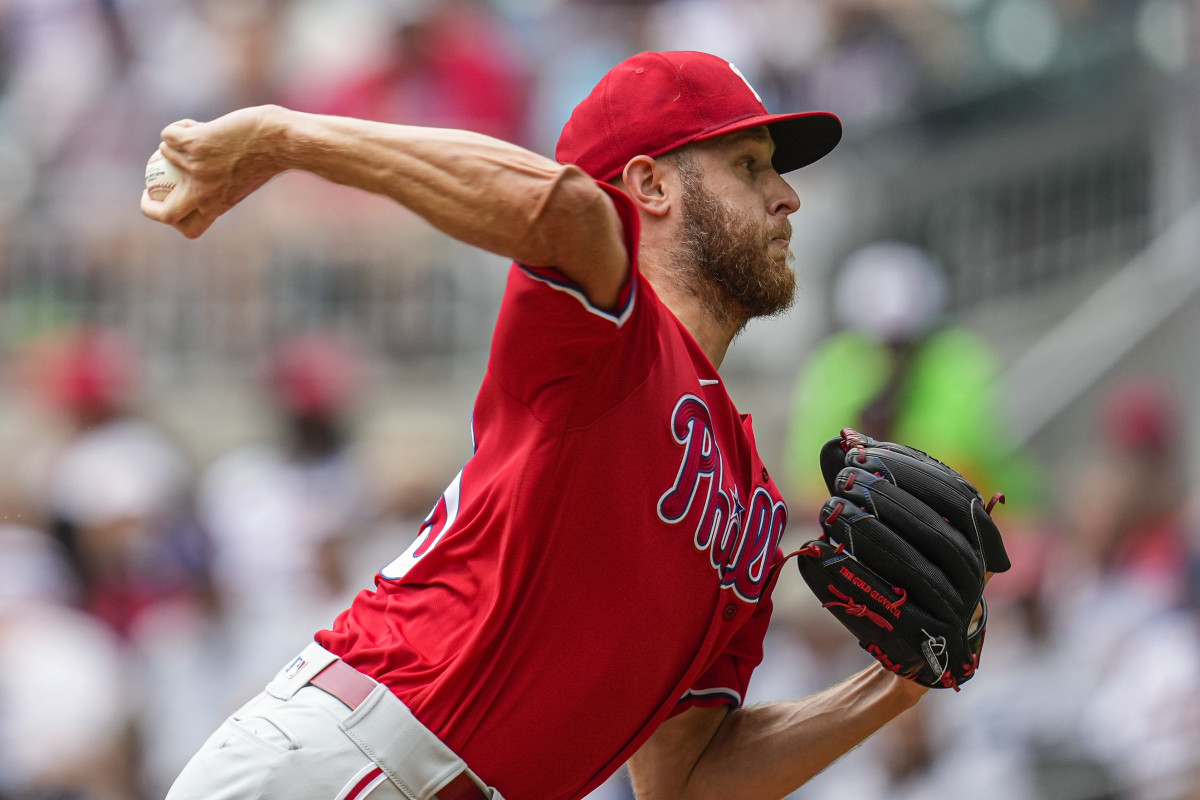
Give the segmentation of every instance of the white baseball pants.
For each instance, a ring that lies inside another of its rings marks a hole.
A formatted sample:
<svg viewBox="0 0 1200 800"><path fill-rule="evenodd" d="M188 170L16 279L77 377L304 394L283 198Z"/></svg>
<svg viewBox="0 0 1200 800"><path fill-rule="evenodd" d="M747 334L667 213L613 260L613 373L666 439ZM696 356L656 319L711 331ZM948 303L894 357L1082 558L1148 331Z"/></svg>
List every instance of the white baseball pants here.
<svg viewBox="0 0 1200 800"><path fill-rule="evenodd" d="M354 673L355 681L367 680L359 694L337 691L333 694L311 683L340 670L344 677L349 667L314 642L274 677L265 690L228 718L188 763L168 793L167 800L467 800L503 800L499 792L487 787L464 762L413 716L407 707L385 686Z"/></svg>

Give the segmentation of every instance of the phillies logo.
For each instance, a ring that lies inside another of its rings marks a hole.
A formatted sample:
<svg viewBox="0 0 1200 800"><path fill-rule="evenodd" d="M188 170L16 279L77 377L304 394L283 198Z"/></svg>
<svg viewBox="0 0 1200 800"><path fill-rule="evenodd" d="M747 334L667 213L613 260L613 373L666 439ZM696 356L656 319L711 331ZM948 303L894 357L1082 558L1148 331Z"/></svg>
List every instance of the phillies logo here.
<svg viewBox="0 0 1200 800"><path fill-rule="evenodd" d="M673 485L658 500L658 517L670 525L682 524L699 507L699 512L693 539L696 549L708 553L711 566L718 572L723 587L731 587L739 597L749 602L758 602L765 588L769 562L781 539L788 517L783 502L774 500L764 487L757 487L750 496L748 508L740 499L736 484L723 485L723 458L716 441L708 408L701 398L688 394L679 400L673 412L671 424L673 439L684 448L680 467Z"/></svg>

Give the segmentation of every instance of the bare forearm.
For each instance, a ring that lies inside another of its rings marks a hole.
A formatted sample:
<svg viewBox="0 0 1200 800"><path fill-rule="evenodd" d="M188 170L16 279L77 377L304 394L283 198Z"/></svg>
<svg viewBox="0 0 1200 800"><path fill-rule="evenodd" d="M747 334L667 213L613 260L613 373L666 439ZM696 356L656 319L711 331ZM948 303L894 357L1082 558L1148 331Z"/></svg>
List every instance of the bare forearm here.
<svg viewBox="0 0 1200 800"><path fill-rule="evenodd" d="M614 207L594 181L576 167L564 166L516 145L466 131L389 124L356 119L307 114L272 105L238 110L205 124L184 119L164 129L162 152L184 175L182 182L162 203L143 195L142 210L151 218L170 224L192 239L204 233L216 219L272 178L291 169L306 171L330 181L390 197L458 240L531 265L560 267L578 283L604 297L615 294L627 260Z"/></svg>
<svg viewBox="0 0 1200 800"><path fill-rule="evenodd" d="M689 755L685 742L693 739L693 732L671 730L671 725L687 725L680 717L665 724L631 763L639 800L778 799L795 790L918 701L925 689L873 666L832 687L807 698L735 710L724 716L700 752Z"/></svg>
<svg viewBox="0 0 1200 800"><path fill-rule="evenodd" d="M330 181L389 197L420 215L447 234L465 242L528 263L550 263L555 259L547 239L536 227L550 199L565 181L590 179L526 149L487 136L460 130L424 128L308 114L279 109L271 111L282 130L279 165L286 169L302 169ZM599 201L600 195L589 186L590 193Z"/></svg>

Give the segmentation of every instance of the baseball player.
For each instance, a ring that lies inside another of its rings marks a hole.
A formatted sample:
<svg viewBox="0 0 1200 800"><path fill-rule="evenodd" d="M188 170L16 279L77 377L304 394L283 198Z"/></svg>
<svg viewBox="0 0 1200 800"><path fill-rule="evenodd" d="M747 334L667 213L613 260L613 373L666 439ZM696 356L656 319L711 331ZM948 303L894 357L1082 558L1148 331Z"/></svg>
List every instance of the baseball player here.
<svg viewBox="0 0 1200 800"><path fill-rule="evenodd" d="M163 130L161 151L184 175L164 202L142 196L143 213L194 238L264 182L291 168L393 198L449 235L513 260L473 418L474 453L423 524L413 545L380 570L375 583L213 735L180 775L168 798L187 798L579 798L628 761L640 797L783 797L919 699L926 686L887 658L837 686L805 700L753 708L740 706L769 620L788 511L756 449L751 419L734 408L717 370L734 335L753 317L781 312L793 298L789 216L800 208L797 194L781 176L829 154L842 135L839 119L824 112L771 115L735 66L710 54L642 53L614 67L574 111L559 138L556 161L475 133L301 114L275 106L239 110L207 123L180 121Z"/></svg>

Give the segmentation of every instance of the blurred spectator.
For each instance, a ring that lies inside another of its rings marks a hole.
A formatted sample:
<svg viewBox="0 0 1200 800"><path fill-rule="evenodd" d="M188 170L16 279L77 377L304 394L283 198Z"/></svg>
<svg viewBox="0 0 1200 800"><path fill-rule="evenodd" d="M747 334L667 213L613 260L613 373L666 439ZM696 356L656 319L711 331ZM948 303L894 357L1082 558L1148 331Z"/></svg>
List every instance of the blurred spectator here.
<svg viewBox="0 0 1200 800"><path fill-rule="evenodd" d="M1186 440L1179 403L1170 385L1156 380L1126 379L1107 388L1096 415L1092 443L1077 460L1082 469L1063 490L1062 535L1054 577L1046 585L1046 601L1053 612L1054 640L1063 661L1074 665L1062 675L1071 682L1080 701L1075 732L1082 750L1106 767L1134 800L1183 800L1190 797L1188 782L1200 765L1200 627L1196 611L1194 575L1196 532L1187 512L1190 498L1182 443Z"/></svg>
<svg viewBox="0 0 1200 800"><path fill-rule="evenodd" d="M293 87L291 101L297 108L382 121L472 130L519 143L527 142L531 85L499 20L486 4L477 0L445 0L394 5L387 45L378 62L365 67L362 72L328 91L328 97L312 97L310 87Z"/></svg>
<svg viewBox="0 0 1200 800"><path fill-rule="evenodd" d="M201 523L211 542L213 587L160 605L140 619L133 638L139 667L140 778L144 795L160 798L203 740L260 680L262 672L277 667L314 627L328 625L351 593L369 583L369 573L352 578L348 572L358 564L351 546L377 521L377 508L348 434L349 416L362 377L355 352L333 336L313 334L285 339L269 354L260 377L277 428L273 435L235 447L219 456L200 475L197 501Z"/></svg>
<svg viewBox="0 0 1200 800"><path fill-rule="evenodd" d="M189 594L177 594L154 605L139 616L131 628L127 644L131 672L136 682L133 730L136 793L138 797L161 798L188 759L212 731L214 726L238 705L246 687L257 685L264 664L245 662L244 628L239 630L227 614L227 608L211 584L196 583Z"/></svg>
<svg viewBox="0 0 1200 800"><path fill-rule="evenodd" d="M75 800L124 800L132 796L128 756L130 713L123 658L118 640L104 624L74 608L78 588L64 552L48 535L32 527L0 524L0 795L9 800L43 800L47 798L71 798Z"/></svg>
<svg viewBox="0 0 1200 800"><path fill-rule="evenodd" d="M840 329L819 343L802 368L796 380L784 457L789 491L804 507L817 508L827 492L815 458L824 442L849 426L877 439L901 442L918 448L952 465L987 494L1001 490L1019 506L1038 502L1036 482L1024 455L1012 453L996 383L997 361L989 346L964 328L948 324L943 316L947 287L941 267L927 252L907 243L884 241L854 251L836 276L832 299L834 314Z"/></svg>
<svg viewBox="0 0 1200 800"><path fill-rule="evenodd" d="M1176 403L1164 385L1137 381L1115 384L1105 392L1087 444L1069 457L1079 469L1056 489L1057 526L1054 531L1009 542L1014 568L988 590L993 605L980 680L946 705L943 723L954 732L954 746L943 757L971 762L999 755L1032 780L1031 798L1061 800L1188 800L1189 782L1200 766L1200 619L1189 603L1190 529L1181 511L1190 497L1177 476L1182 472Z"/></svg>
<svg viewBox="0 0 1200 800"><path fill-rule="evenodd" d="M1193 601L1187 608L1171 611L1146 621L1143 627L1136 628L1119 644L1105 674L1086 705L1080 719L1079 735L1084 751L1107 769L1128 800L1196 800L1200 786L1195 780L1200 771L1200 609Z"/></svg>
<svg viewBox="0 0 1200 800"><path fill-rule="evenodd" d="M1061 556L1050 547L1045 530L1009 540L1008 547L1014 567L989 586L989 627L979 679L957 696L935 706L939 725L946 730L938 759L968 764L989 774L999 766L1006 777L998 783L1002 788L1016 781L1025 787L1010 796L1041 800L1115 800L1122 797L1110 772L1081 744L1080 712L1092 688L1093 652L1075 653L1079 640L1062 641L1053 597L1046 591L1056 580ZM972 784L968 773L959 773L960 792Z"/></svg>
<svg viewBox="0 0 1200 800"><path fill-rule="evenodd" d="M837 800L848 797L899 797L914 800L959 795L988 800L1067 800L1061 796L1040 796L1024 726L1036 725L1038 707L1046 692L1058 691L1055 685L1039 675L1041 642L1025 651L1023 638L1014 642L1010 630L1015 611L1005 608L989 631L979 678L966 686L961 694L935 692L843 759L789 796L797 800ZM783 574L775 588L775 612L764 647L764 660L753 676L747 703L805 696L872 662L849 633L821 607L798 576ZM1014 557L1014 570L1026 587L1036 581L1028 558Z"/></svg>
<svg viewBox="0 0 1200 800"><path fill-rule="evenodd" d="M212 542L214 573L221 595L233 620L242 621L259 633L258 645L279 639L283 659L300 633L328 623L346 600L344 593L353 588L346 574L347 547L352 538L375 520L378 510L352 446L348 417L360 379L357 355L343 342L326 335L304 335L284 341L270 353L263 378L278 429L276 437L243 445L223 454L203 472L199 490L199 512Z"/></svg>
<svg viewBox="0 0 1200 800"><path fill-rule="evenodd" d="M1064 517L1069 521L1068 533L1084 568L1153 596L1163 606L1175 605L1184 600L1192 535L1185 511L1189 500L1183 440L1183 418L1172 388L1159 381L1128 379L1107 389L1095 420L1093 444L1081 462L1082 474L1066 488Z"/></svg>
<svg viewBox="0 0 1200 800"><path fill-rule="evenodd" d="M67 329L33 342L25 353L22 373L28 387L51 415L51 429L23 447L17 469L31 502L68 554L82 585L82 606L123 635L143 610L206 579L205 548L189 513L192 466L180 443L140 410L138 358L130 343L113 331L87 326Z"/></svg>

